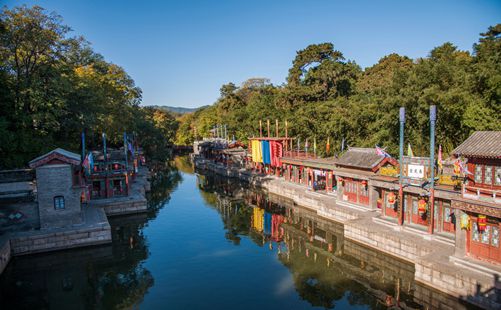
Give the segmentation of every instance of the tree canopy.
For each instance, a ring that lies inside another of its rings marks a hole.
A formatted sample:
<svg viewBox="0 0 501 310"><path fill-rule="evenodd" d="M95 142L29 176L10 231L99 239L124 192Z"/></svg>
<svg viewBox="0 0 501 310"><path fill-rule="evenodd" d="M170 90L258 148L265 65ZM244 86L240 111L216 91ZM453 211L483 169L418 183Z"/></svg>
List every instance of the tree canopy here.
<svg viewBox="0 0 501 310"><path fill-rule="evenodd" d="M407 109L406 138L418 155L426 155L429 149L429 105L437 105L438 110L437 133L437 143L443 146L444 151L449 152L476 130L501 130L501 23L480 34L480 39L473 47L473 53L460 50L452 44L447 42L431 50L426 57L415 59L393 53L382 57L378 63L363 70L353 61L346 60L341 52L334 49L334 45L330 43L313 44L297 52L285 84L278 86L267 83L251 89L245 85L254 85L254 78L238 87L230 82L221 88L221 97L211 106L183 119L179 125L183 128L197 128L198 136L209 136L208 130L215 124L227 124L229 133L242 141L259 134L259 120L281 120L281 134L284 135L284 121L288 120L290 136L300 137L302 142L316 137L319 154L332 156L340 151L341 141L346 140L346 145L366 147L384 146L393 154L398 153L398 111L401 106ZM325 145L329 137L331 146L330 154L325 154ZM195 137L187 135L184 143L192 142Z"/></svg>
<svg viewBox="0 0 501 310"><path fill-rule="evenodd" d="M119 146L122 142L123 132L136 132L146 152L154 153L158 155L160 151L167 151L174 138L177 122L172 116L165 112L141 108L141 90L122 67L106 61L103 56L93 51L91 45L82 37L70 37L71 28L63 23L61 16L47 12L39 6L22 6L11 9L4 8L0 13L0 108L2 112L0 116L0 168L9 168L22 167L31 159L56 147L61 147L78 152L80 145L80 132L86 131L88 147L95 148L99 147L101 142L101 133L106 132L111 146Z"/></svg>

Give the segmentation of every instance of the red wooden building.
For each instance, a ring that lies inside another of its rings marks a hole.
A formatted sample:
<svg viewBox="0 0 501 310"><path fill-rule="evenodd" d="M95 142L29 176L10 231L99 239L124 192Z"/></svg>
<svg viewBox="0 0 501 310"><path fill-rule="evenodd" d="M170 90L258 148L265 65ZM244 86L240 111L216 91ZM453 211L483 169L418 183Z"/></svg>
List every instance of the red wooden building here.
<svg viewBox="0 0 501 310"><path fill-rule="evenodd" d="M370 207L371 196L376 195L369 190L369 181L370 177L375 176L381 168L397 166L397 161L391 157L387 157L377 154L374 148L358 148L350 147L347 152L342 155L336 163L337 167L334 171L337 177L338 189L338 200L354 204L365 207Z"/></svg>
<svg viewBox="0 0 501 310"><path fill-rule="evenodd" d="M465 239L466 245L466 254L472 257L497 263L501 263L501 250L499 242L499 236L501 225L501 131L480 131L474 133L465 141L453 151L453 155L461 161L467 160L467 170L461 171L459 177L465 177L461 190L461 197L453 202L453 207L463 211L461 222L462 226L468 222Z"/></svg>

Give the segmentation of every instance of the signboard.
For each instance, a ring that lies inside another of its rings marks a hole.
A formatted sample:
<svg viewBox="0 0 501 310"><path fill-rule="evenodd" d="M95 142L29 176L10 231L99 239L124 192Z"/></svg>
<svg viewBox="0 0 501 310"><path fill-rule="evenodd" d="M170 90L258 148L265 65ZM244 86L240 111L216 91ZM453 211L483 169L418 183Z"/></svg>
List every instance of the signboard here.
<svg viewBox="0 0 501 310"><path fill-rule="evenodd" d="M411 178L420 179L422 179L426 176L424 175L425 169L424 165L409 164L408 167L408 171L407 176Z"/></svg>
<svg viewBox="0 0 501 310"><path fill-rule="evenodd" d="M430 176L429 165L430 167L430 159L426 157L415 157L403 156L404 179L408 180L409 185L418 186L422 186L427 180Z"/></svg>

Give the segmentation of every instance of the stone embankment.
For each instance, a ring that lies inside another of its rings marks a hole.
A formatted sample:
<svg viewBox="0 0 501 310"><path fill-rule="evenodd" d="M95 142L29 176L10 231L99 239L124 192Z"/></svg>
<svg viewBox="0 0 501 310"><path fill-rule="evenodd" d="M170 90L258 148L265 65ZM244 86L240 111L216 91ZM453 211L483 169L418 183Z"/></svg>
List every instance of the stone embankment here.
<svg viewBox="0 0 501 310"><path fill-rule="evenodd" d="M91 201L89 204L82 206L82 221L77 224L65 227L36 229L25 231L17 231L0 234L0 274L1 274L13 256L23 255L82 247L111 243L112 239L111 234L111 228L107 217L110 216L147 212L147 202L145 193L150 190L149 175L149 170L142 166L131 187L131 194L126 197L114 198Z"/></svg>
<svg viewBox="0 0 501 310"><path fill-rule="evenodd" d="M197 169L212 171L219 175L241 179L270 193L285 197L291 200L296 204L316 212L318 216L344 224L344 238L375 249L411 263L415 266L415 280L425 285L485 308L492 309L501 309L500 284L498 278L501 273L501 267L470 261L464 258L456 259L454 255L455 250L453 241L447 240L440 236L432 236L416 229L399 226L381 218L378 211L364 208L338 200L335 194L326 194L310 191L306 187L288 182L280 178L266 175L259 175L243 169L231 168L195 156L194 162ZM468 265L458 263L468 261Z"/></svg>

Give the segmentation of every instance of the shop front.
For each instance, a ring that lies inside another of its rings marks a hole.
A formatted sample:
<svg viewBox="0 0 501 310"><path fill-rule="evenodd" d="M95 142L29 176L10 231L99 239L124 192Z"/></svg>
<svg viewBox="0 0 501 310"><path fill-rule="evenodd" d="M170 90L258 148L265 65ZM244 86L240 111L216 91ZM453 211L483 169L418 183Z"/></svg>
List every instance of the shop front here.
<svg viewBox="0 0 501 310"><path fill-rule="evenodd" d="M338 181L341 185L340 190L342 200L348 202L365 206L369 206L369 201L368 180L350 177L339 177Z"/></svg>

